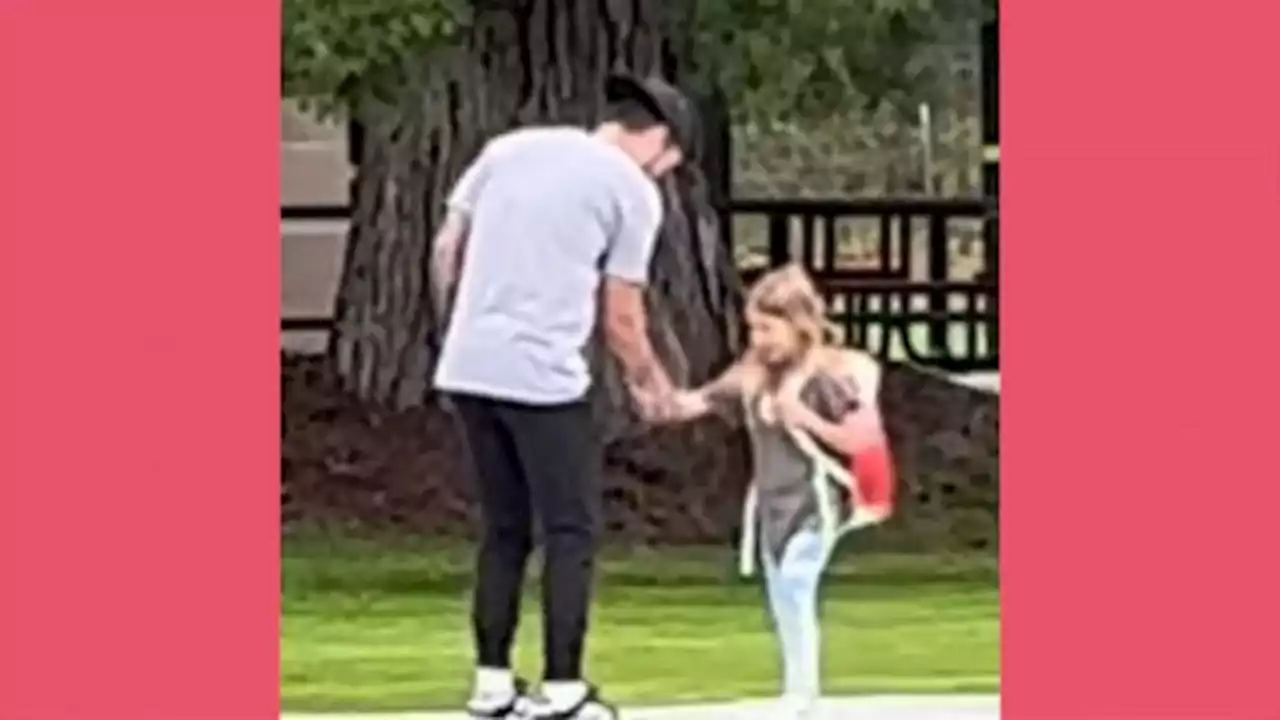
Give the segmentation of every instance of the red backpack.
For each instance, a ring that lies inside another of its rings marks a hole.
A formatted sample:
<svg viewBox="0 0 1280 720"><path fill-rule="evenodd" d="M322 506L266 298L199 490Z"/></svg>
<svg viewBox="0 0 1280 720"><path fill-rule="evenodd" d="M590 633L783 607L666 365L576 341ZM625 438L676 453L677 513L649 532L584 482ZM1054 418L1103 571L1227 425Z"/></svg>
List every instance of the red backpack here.
<svg viewBox="0 0 1280 720"><path fill-rule="evenodd" d="M891 515L894 507L896 480L892 455L887 438L880 423L877 410L872 408L859 412L870 412L876 415L874 426L869 421L867 431L867 443L850 458L848 469L851 499L854 504L855 521L860 520L859 525L883 521Z"/></svg>
<svg viewBox="0 0 1280 720"><path fill-rule="evenodd" d="M878 400L882 373L881 365L872 356L850 351L843 354L847 371L854 383L859 403L855 416L863 442L850 458L844 472L832 473L837 481L846 483L852 507L850 518L840 530L845 530L882 522L890 517L894 507L896 484L893 459L888 439L884 429Z"/></svg>
<svg viewBox="0 0 1280 720"><path fill-rule="evenodd" d="M833 545L846 532L884 522L893 514L896 491L896 476L888 438L884 431L878 400L882 366L873 358L860 353L849 352L844 355L846 367L856 387L859 404L855 417L864 440L844 465L833 456L821 449L815 439L806 433L794 432L792 436L797 445L818 464L818 470L813 475L818 498L827 497L833 481L846 489L850 506L842 518L833 517L827 509L832 506L825 501L819 503L819 511L823 514L822 525L828 544ZM753 573L756 538L757 493L753 484L749 489L743 511L742 537L740 543L740 572L748 576Z"/></svg>

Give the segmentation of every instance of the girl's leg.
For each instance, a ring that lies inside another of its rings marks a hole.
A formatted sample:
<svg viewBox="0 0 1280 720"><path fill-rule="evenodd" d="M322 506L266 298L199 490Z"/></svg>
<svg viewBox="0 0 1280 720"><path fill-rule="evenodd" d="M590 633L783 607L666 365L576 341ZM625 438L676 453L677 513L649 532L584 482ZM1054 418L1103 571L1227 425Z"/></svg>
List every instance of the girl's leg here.
<svg viewBox="0 0 1280 720"><path fill-rule="evenodd" d="M790 638L785 647L787 671L786 695L805 700L815 700L820 694L820 666L821 646L818 616L818 592L821 576L828 559L828 549L820 534L812 531L802 531L792 538L777 569L779 598L779 602L787 609Z"/></svg>
<svg viewBox="0 0 1280 720"><path fill-rule="evenodd" d="M798 650L797 645L800 635L796 622L797 612L791 605L791 595L787 591L779 562L767 548L762 554L762 567L764 573L767 597L780 652L779 661L783 671L782 694L786 694L801 681L795 674L798 666L793 660Z"/></svg>

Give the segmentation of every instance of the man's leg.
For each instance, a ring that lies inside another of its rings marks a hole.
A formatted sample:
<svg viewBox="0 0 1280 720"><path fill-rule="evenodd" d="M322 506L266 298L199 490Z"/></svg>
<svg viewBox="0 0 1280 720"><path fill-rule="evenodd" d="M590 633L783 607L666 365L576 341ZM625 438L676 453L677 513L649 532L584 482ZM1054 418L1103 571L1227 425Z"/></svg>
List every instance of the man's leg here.
<svg viewBox="0 0 1280 720"><path fill-rule="evenodd" d="M509 410L509 423L535 508L541 520L545 536L545 554L543 587L545 676L549 701L554 687L564 681L579 681L582 677L582 662L592 588L601 498L598 478L602 459L589 405L585 401L549 407L525 407Z"/></svg>
<svg viewBox="0 0 1280 720"><path fill-rule="evenodd" d="M505 685L513 685L510 672L510 654L519 617L519 606L526 565L532 546L532 519L528 487L521 472L514 443L501 418L502 404L483 398L459 396L454 399L473 466L484 523L483 539L478 556L472 614L479 669L476 689L482 694L502 695Z"/></svg>

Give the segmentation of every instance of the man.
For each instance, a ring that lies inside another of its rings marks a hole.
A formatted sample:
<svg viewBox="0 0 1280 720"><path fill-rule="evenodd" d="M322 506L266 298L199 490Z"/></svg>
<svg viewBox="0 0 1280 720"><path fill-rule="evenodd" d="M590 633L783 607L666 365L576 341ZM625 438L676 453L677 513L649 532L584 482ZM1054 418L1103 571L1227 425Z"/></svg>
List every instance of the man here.
<svg viewBox="0 0 1280 720"><path fill-rule="evenodd" d="M673 385L648 342L643 292L664 210L655 180L679 165L695 143L696 119L689 99L663 81L615 74L606 84L607 116L594 132L568 127L521 128L490 141L451 192L446 219L434 242L433 277L438 307L453 306L435 377L436 389L448 393L457 412L474 465L485 524L473 604L477 665L474 693L467 709L476 717L499 718L514 714L518 700L532 717L572 719L606 707L581 675L598 531L600 456L587 397L591 378L584 352L595 327L599 297L607 345L620 364L642 415L654 418L669 400ZM533 543L533 511L539 516L545 535L543 598L545 675L540 699L526 702L509 664L525 568Z"/></svg>

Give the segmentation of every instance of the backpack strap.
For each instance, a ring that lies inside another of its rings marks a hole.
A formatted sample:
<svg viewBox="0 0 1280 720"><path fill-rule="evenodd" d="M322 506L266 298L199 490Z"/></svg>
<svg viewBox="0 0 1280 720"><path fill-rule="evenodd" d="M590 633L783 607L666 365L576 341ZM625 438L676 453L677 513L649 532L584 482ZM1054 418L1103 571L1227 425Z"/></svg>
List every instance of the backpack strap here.
<svg viewBox="0 0 1280 720"><path fill-rule="evenodd" d="M788 428L788 432L797 446L814 463L813 483L818 502L822 532L829 547L834 546L841 536L850 531L884 522L888 516L880 512L869 511L859 492L859 486L852 472L821 449L809 433ZM835 517L831 500L831 486L832 482L844 487L851 493L853 510L851 517L842 523Z"/></svg>
<svg viewBox="0 0 1280 720"><path fill-rule="evenodd" d="M739 547L739 572L742 577L751 577L754 573L756 555L759 549L758 531L757 527L758 495L756 486L754 482L749 485L743 507L742 526Z"/></svg>
<svg viewBox="0 0 1280 720"><path fill-rule="evenodd" d="M841 353L840 362L842 368L853 380L857 388L858 399L866 409L878 409L878 404L882 373L882 368L878 360L867 354L851 350L847 350Z"/></svg>
<svg viewBox="0 0 1280 720"><path fill-rule="evenodd" d="M787 428L788 433L797 446L813 463L812 482L816 497L823 537L828 547L832 547L845 530L848 523L841 523L835 514L831 495L833 483L846 487L853 494L853 505L855 516L862 503L859 497L857 484L848 469L825 452L821 450L810 434L793 428Z"/></svg>
<svg viewBox="0 0 1280 720"><path fill-rule="evenodd" d="M754 573L756 557L759 551L758 508L758 492L756 484L753 480L749 483L743 504L739 546L739 572L742 577L751 577ZM752 400L748 394L742 394L741 401L748 433L754 435L755 431L751 405Z"/></svg>
<svg viewBox="0 0 1280 720"><path fill-rule="evenodd" d="M841 367L852 379L856 387L860 407L856 413L860 430L867 440L876 444L887 443L879 400L884 368L881 362L873 356L857 350L843 350L839 357ZM891 507L880 506L873 508L869 507L863 498L858 498L859 502L854 509L854 514L845 526L845 531L880 523L888 519ZM875 449L870 447L871 452L887 452L887 448ZM860 486L855 482L852 486L856 494Z"/></svg>
<svg viewBox="0 0 1280 720"><path fill-rule="evenodd" d="M826 546L831 549L842 535L850 531L882 522L887 519L887 515L868 511L859 490L859 486L850 469L820 449L811 434L790 428L786 429L797 446L813 463L812 483L818 502L822 532ZM871 356L855 351L841 350L838 357L839 367L854 381L861 406L857 413L865 413L868 420L874 423L878 432L880 423L878 400L882 372L879 362ZM744 502L739 551L739 570L742 576L747 577L753 575L758 548L758 493L754 483L749 486ZM850 519L842 523L835 515L831 500L832 482L848 489L852 498L853 511ZM749 399L744 396L743 401L748 424L753 423Z"/></svg>

